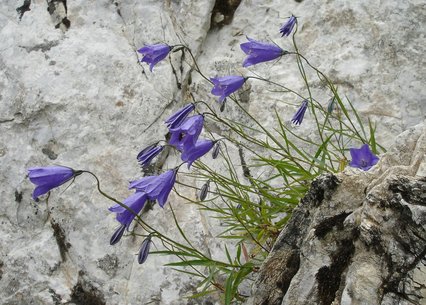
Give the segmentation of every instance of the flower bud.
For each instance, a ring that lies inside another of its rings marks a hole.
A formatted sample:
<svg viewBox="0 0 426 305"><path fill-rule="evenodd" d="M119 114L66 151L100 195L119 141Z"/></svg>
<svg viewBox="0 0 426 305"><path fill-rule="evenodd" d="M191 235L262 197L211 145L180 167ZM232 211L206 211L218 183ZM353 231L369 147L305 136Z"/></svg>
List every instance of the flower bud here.
<svg viewBox="0 0 426 305"><path fill-rule="evenodd" d="M216 142L216 143L213 149L212 154L212 158L215 159L218 157L220 150L220 142Z"/></svg>
<svg viewBox="0 0 426 305"><path fill-rule="evenodd" d="M150 235L142 242L141 247L139 251L138 258L138 262L139 264L143 264L146 260L149 254L150 247L151 243L151 235Z"/></svg>
<svg viewBox="0 0 426 305"><path fill-rule="evenodd" d="M210 181L208 180L201 188L199 194L199 199L200 201L204 201L207 196L207 195L209 191L209 185Z"/></svg>
<svg viewBox="0 0 426 305"><path fill-rule="evenodd" d="M110 240L110 245L114 245L119 242L124 233L125 230L127 225L123 224L115 231Z"/></svg>

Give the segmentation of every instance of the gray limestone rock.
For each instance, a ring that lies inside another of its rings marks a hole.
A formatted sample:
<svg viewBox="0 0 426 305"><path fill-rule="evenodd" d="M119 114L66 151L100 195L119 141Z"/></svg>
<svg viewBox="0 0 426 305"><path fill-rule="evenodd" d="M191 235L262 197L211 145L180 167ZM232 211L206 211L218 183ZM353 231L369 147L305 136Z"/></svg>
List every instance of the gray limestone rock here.
<svg viewBox="0 0 426 305"><path fill-rule="evenodd" d="M261 268L248 305L294 305L298 304L335 305L348 305L423 304L426 297L426 210L426 177L419 174L420 165L426 163L426 126L420 125L402 134L398 139L395 147L382 157L379 163L368 172L355 169L349 169L338 175L326 174L313 182L309 191L294 211L291 219L280 235L273 249Z"/></svg>
<svg viewBox="0 0 426 305"><path fill-rule="evenodd" d="M136 256L141 240L126 238L113 248L107 244L118 223L107 209L112 204L96 192L94 179L81 175L72 185L53 191L48 201L36 203L30 198L33 187L26 177L27 167L57 164L94 171L99 177L105 190L120 199L128 197L127 181L141 175L135 157L140 149L165 136L166 128L160 124L168 115L188 101L190 91L197 98L215 105L215 98L210 94L211 86L196 74L190 60L176 52L156 66L153 73L139 61L137 50L145 44L160 42L172 44L186 43L190 46L207 76L250 72L240 67L245 55L238 49L245 36L265 40L272 39L285 48L290 48L290 40L279 37L278 28L291 13L300 17L299 46L312 62L326 72L361 112L363 118L377 121L378 139L387 147L399 133L425 119L426 110L424 87L425 15L424 2L418 0L377 2L336 0L332 1L230 1L228 6L218 5L224 1L156 0L132 1L126 0L74 1L56 0L1 0L0 6L0 232L0 299L2 304L83 304L89 300L96 304L203 304L220 303L220 298L189 301L186 297L196 291L196 280L162 266L172 258L153 256L142 266L137 265ZM292 97L274 92L260 83L251 81L242 97L249 110L273 130L275 122L271 115L275 110L288 121L299 102ZM223 242L215 238L221 226L194 206L184 204L178 196L171 195L168 203L177 207L178 218L184 228L193 234L194 243L214 254L223 252ZM306 93L304 86L297 77L297 68L292 59L283 58L279 63L265 63L252 70ZM177 239L179 234L170 226L171 212L167 208L150 210L146 217L153 224ZM317 83L313 89L326 102L329 97ZM244 122L244 117L230 108L224 113ZM311 127L306 119L299 132L309 135ZM173 154L166 161L164 167L175 165ZM209 126L219 136L223 131L220 126ZM201 186L203 182L187 179L189 184ZM188 192L187 196L195 199L195 192Z"/></svg>

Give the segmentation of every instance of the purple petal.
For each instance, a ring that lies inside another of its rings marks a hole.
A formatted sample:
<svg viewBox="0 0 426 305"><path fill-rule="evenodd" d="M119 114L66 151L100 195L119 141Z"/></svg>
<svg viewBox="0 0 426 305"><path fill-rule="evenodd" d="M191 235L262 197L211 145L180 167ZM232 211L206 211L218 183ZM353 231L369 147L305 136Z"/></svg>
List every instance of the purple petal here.
<svg viewBox="0 0 426 305"><path fill-rule="evenodd" d="M280 32L281 34L282 32L282 37L285 36L289 36L292 31L294 27L297 22L297 19L293 14L286 23L281 27Z"/></svg>
<svg viewBox="0 0 426 305"><path fill-rule="evenodd" d="M191 112L195 109L195 104L191 103L187 105L180 109L166 120L165 122L168 128L175 128L179 126L186 118L189 114Z"/></svg>
<svg viewBox="0 0 426 305"><path fill-rule="evenodd" d="M213 147L214 143L213 141L204 139L199 139L193 147L189 149L184 151L181 156L182 161L187 162L188 164L188 170L194 161L195 161L207 153Z"/></svg>
<svg viewBox="0 0 426 305"><path fill-rule="evenodd" d="M54 187L47 185L40 185L42 186L37 186L34 190L32 196L32 197L36 202L38 199L38 197L47 193L52 189L54 188Z"/></svg>
<svg viewBox="0 0 426 305"><path fill-rule="evenodd" d="M360 149L354 148L350 148L350 152L352 159L349 165L353 167L361 169L365 171L369 170L371 167L378 163L379 159L379 158L372 153L368 145L369 144L363 144Z"/></svg>
<svg viewBox="0 0 426 305"><path fill-rule="evenodd" d="M123 201L123 204L130 208L134 213L122 207L123 211L119 209L114 206L109 210L114 209L118 211L117 213L116 220L123 224L128 228L136 215L141 211L147 199L147 194L140 192L137 191Z"/></svg>
<svg viewBox="0 0 426 305"><path fill-rule="evenodd" d="M157 44L153 45L147 45L137 51L145 56L141 59L141 62L146 62L144 63L150 64L150 71L152 72L153 68L157 63L165 58L169 53L171 49L171 47L166 44Z"/></svg>
<svg viewBox="0 0 426 305"><path fill-rule="evenodd" d="M212 81L214 85L211 92L213 95L220 96L219 101L219 102L223 102L224 99L231 94L237 90L243 85L246 80L244 77L240 76L224 76L226 77L215 78L211 78Z"/></svg>

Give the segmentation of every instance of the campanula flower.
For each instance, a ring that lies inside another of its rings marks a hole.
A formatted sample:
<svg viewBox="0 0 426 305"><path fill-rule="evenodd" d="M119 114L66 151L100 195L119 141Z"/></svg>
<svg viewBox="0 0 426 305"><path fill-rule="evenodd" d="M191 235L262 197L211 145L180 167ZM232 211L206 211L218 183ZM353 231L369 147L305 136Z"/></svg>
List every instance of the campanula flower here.
<svg viewBox="0 0 426 305"><path fill-rule="evenodd" d="M242 87L246 80L247 79L241 76L224 76L226 77L221 77L211 78L209 79L213 82L214 86L211 92L213 95L220 96L219 98L219 102L222 103L225 99L228 96Z"/></svg>
<svg viewBox="0 0 426 305"><path fill-rule="evenodd" d="M76 171L71 168L62 166L51 166L47 167L36 167L28 169L28 175L31 182L37 186L33 191L32 198L37 201L39 196L47 193L51 190L65 183L75 177L83 173L82 171Z"/></svg>
<svg viewBox="0 0 426 305"><path fill-rule="evenodd" d="M157 200L160 206L163 208L167 200L168 196L172 189L176 179L177 169L169 170L162 174L157 176L149 176L130 182L129 189L135 189L139 192L142 192L146 194L148 199L153 200Z"/></svg>
<svg viewBox="0 0 426 305"><path fill-rule="evenodd" d="M370 149L368 144L363 144L360 149L354 148L350 148L350 152L352 159L349 165L352 167L358 168L367 171L373 166L378 163L379 159L377 156L372 153Z"/></svg>
<svg viewBox="0 0 426 305"><path fill-rule="evenodd" d="M189 117L182 122L182 124L174 128L169 129L171 135L170 139L168 143L176 147L179 151L183 151L190 148L190 147L194 146L201 132L203 127L204 119L203 115L195 115L190 117Z"/></svg>
<svg viewBox="0 0 426 305"><path fill-rule="evenodd" d="M182 161L187 162L188 164L188 169L189 169L193 162L207 153L213 147L214 143L215 142L210 140L204 139L199 139L195 144L195 145L186 149L182 152L181 157Z"/></svg>
<svg viewBox="0 0 426 305"><path fill-rule="evenodd" d="M179 126L195 108L195 104L191 103L187 105L180 109L166 120L165 122L168 128L174 128Z"/></svg>
<svg viewBox="0 0 426 305"><path fill-rule="evenodd" d="M133 211L133 213L121 205L117 204L109 208L110 211L116 213L116 217L117 221L124 225L128 229L131 223L137 214L139 214L148 198L148 195L145 193L137 190L136 192L124 200L123 204ZM116 233L119 231L118 229Z"/></svg>
<svg viewBox="0 0 426 305"><path fill-rule="evenodd" d="M300 107L291 120L291 122L297 125L299 125L302 123L308 104L308 100L305 99L302 103Z"/></svg>
<svg viewBox="0 0 426 305"><path fill-rule="evenodd" d="M157 143L154 144L149 146L144 149L137 155L137 159L142 168L146 168L151 162L164 148L164 146L156 146L159 144Z"/></svg>
<svg viewBox="0 0 426 305"><path fill-rule="evenodd" d="M243 67L246 67L260 63L273 60L287 53L288 53L279 47L273 44L262 42L256 41L247 37L249 41L240 45L241 49L248 55L243 63Z"/></svg>
<svg viewBox="0 0 426 305"><path fill-rule="evenodd" d="M123 235L125 231L127 225L121 224L116 230L111 237L110 241L110 245L114 245L119 242Z"/></svg>
<svg viewBox="0 0 426 305"><path fill-rule="evenodd" d="M150 65L150 71L152 72L153 68L158 62L162 60L168 55L171 50L170 46L166 44L156 44L152 45L146 45L137 51L143 55L141 62L145 62Z"/></svg>
<svg viewBox="0 0 426 305"><path fill-rule="evenodd" d="M292 31L294 27L297 22L297 19L293 14L286 23L280 28L280 33L282 34L282 38L284 36L289 36Z"/></svg>
<svg viewBox="0 0 426 305"><path fill-rule="evenodd" d="M139 264L143 264L146 260L149 254L150 248L152 242L151 239L151 235L150 235L142 242L138 255L138 262Z"/></svg>

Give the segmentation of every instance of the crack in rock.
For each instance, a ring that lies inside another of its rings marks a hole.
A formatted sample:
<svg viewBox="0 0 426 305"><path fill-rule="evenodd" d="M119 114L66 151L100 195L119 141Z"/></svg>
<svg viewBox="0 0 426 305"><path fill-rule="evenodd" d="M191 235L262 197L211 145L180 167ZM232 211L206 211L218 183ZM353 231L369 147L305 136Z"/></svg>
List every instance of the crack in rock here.
<svg viewBox="0 0 426 305"><path fill-rule="evenodd" d="M18 11L19 16L19 20L22 20L22 18L25 13L25 12L30 11L31 0L24 0L24 2L21 7L16 8L17 13Z"/></svg>

